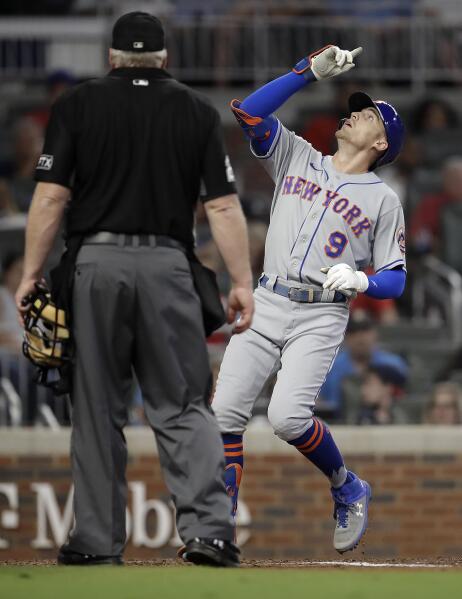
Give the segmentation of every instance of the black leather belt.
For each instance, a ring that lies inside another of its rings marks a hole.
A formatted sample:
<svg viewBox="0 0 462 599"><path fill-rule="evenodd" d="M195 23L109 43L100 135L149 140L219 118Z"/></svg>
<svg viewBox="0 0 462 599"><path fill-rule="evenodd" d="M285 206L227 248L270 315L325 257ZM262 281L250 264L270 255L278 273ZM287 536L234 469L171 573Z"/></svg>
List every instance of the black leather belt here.
<svg viewBox="0 0 462 599"><path fill-rule="evenodd" d="M125 234L102 231L95 234L85 237L83 241L85 245L91 244L114 245L121 247L135 247L146 246L154 248L158 246L163 247L171 247L186 252L186 248L184 244L168 236L147 234Z"/></svg>
<svg viewBox="0 0 462 599"><path fill-rule="evenodd" d="M325 291L314 288L302 288L291 285L290 281L281 282L278 278L272 288L267 287L266 284L269 280L269 276L263 275L258 283L266 289L287 298L292 301L303 303L344 303L347 301L347 297L342 293L335 291L331 299L327 299L327 295Z"/></svg>

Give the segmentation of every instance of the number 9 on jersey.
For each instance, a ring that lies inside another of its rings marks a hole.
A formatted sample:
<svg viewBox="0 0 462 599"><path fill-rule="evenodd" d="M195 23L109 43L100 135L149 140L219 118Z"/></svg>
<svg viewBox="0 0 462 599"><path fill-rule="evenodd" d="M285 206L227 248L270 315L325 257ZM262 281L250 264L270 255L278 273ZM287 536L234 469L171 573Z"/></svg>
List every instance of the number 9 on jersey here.
<svg viewBox="0 0 462 599"><path fill-rule="evenodd" d="M341 256L348 242L346 235L338 231L334 231L329 237L328 242L324 248L326 255L332 258L337 258Z"/></svg>

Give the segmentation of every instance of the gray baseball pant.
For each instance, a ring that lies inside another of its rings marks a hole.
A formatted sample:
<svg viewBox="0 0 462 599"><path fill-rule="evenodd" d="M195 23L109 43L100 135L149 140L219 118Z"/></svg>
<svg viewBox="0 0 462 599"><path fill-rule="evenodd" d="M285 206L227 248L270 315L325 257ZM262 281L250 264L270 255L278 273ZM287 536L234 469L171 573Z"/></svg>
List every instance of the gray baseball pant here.
<svg viewBox="0 0 462 599"><path fill-rule="evenodd" d="M155 434L163 475L176 507L178 531L184 542L198 536L233 540L230 500L226 493L223 479L224 455L217 423L207 403L210 381L210 373L199 299L194 289L187 258L180 250L163 247L119 247L115 245L83 245L77 258L73 297L73 331L76 347L72 401L73 405L71 451L72 470L75 489L74 501L75 525L70 534L69 547L76 552L101 555L118 555L122 553L126 540L125 514L127 499L126 467L127 451L123 428L127 423L133 367L141 387L147 418Z"/></svg>

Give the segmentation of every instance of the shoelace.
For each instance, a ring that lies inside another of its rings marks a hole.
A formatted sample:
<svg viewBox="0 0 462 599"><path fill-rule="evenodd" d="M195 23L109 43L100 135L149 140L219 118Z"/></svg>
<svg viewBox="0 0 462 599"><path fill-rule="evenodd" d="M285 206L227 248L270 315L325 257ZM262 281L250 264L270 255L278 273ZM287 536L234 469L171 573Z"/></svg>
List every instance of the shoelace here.
<svg viewBox="0 0 462 599"><path fill-rule="evenodd" d="M354 504L348 504L341 502L337 501L335 504L334 513L334 517L337 522L337 526L343 528L348 528L348 518L349 512L352 512L354 508Z"/></svg>

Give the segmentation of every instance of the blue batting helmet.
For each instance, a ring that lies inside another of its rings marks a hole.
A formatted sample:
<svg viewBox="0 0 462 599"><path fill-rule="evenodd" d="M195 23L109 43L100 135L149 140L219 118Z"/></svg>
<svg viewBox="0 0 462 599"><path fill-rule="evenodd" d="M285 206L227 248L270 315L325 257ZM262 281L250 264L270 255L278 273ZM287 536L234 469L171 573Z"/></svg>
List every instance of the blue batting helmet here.
<svg viewBox="0 0 462 599"><path fill-rule="evenodd" d="M380 158L371 166L371 170L392 163L397 157L402 149L405 133L404 125L396 109L390 104L381 100L374 101L365 92L355 92L349 98L348 103L350 112L359 112L365 108L372 107L377 109L383 123L386 134L388 144L388 148Z"/></svg>

